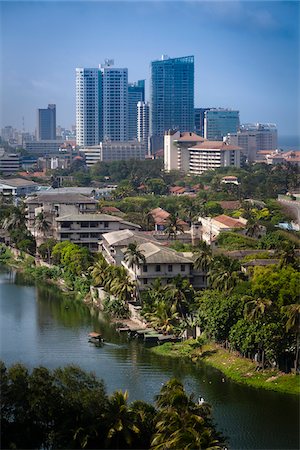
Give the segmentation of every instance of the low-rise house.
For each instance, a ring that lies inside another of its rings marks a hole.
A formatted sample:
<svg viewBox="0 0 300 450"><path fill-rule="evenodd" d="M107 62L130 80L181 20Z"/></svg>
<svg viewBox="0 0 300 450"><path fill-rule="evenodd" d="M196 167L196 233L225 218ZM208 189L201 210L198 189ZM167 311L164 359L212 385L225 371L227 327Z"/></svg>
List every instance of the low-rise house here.
<svg viewBox="0 0 300 450"><path fill-rule="evenodd" d="M26 212L27 228L35 237L39 237L39 233L36 226L36 218L42 211L49 224L49 229L47 233L47 237L54 237L57 222L55 219L60 216L70 214L79 214L96 213L98 203L96 200L80 194L71 194L44 193L34 196L28 197L25 201L27 211Z"/></svg>
<svg viewBox="0 0 300 450"><path fill-rule="evenodd" d="M199 217L201 237L206 243L211 244L216 241L217 238L221 232L227 232L239 230L244 231L247 225L247 220L243 218L236 219L225 215L220 215L214 218L208 217Z"/></svg>
<svg viewBox="0 0 300 450"><path fill-rule="evenodd" d="M223 178L222 176L221 183L226 184L232 184L239 185L238 178L235 176L224 176Z"/></svg>
<svg viewBox="0 0 300 450"><path fill-rule="evenodd" d="M149 212L150 216L152 216L155 226L155 231L158 232L164 232L166 228L168 225L168 220L170 216L170 213L159 207L154 209L153 209ZM182 227L184 231L188 231L189 229L189 225L184 221L180 219L178 219L178 224Z"/></svg>
<svg viewBox="0 0 300 450"><path fill-rule="evenodd" d="M136 230L141 229L139 225L126 221L119 217L100 213L96 214L74 214L62 216L56 218L56 226L54 232L54 237L61 242L67 240L79 245L89 248L90 251L98 251L99 240L101 241L104 233L112 232L122 230Z"/></svg>
<svg viewBox="0 0 300 450"><path fill-rule="evenodd" d="M19 197L24 197L33 193L38 190L38 184L32 181L21 178L10 178L6 179L0 179L0 194L3 194L5 196L12 196L16 198Z"/></svg>
<svg viewBox="0 0 300 450"><path fill-rule="evenodd" d="M125 267L132 279L137 279L141 290L146 289L155 279L160 278L163 284L169 284L173 278L180 275L192 281L193 274L192 273L193 260L184 256L172 249L164 247L158 244L151 242L148 242L138 245L138 250L145 256L145 263L131 268L123 258L122 265ZM121 251L125 252L126 248Z"/></svg>
<svg viewBox="0 0 300 450"><path fill-rule="evenodd" d="M241 264L241 270L245 273L250 275L254 267L266 267L272 265L278 265L280 261L279 259L273 259L275 258L271 259L254 259L250 261L245 262Z"/></svg>
<svg viewBox="0 0 300 450"><path fill-rule="evenodd" d="M189 279L192 285L198 289L206 287L206 274L193 269L193 257L192 253L181 253L160 244L155 239L151 238L144 233L130 230L124 230L104 234L101 244L101 251L106 260L110 264L123 265L126 269L132 279L137 279L141 290L148 288L155 279L160 278L163 284L172 283L172 279L178 275ZM125 259L125 253L128 245L133 243L137 244L137 249L145 256L145 262L141 262L140 266L129 267Z"/></svg>

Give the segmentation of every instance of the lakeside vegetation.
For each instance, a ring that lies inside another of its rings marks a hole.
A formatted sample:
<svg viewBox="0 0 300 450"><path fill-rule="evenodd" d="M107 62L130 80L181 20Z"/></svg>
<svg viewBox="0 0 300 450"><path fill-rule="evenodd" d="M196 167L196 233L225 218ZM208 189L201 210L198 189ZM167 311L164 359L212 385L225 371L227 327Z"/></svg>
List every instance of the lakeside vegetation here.
<svg viewBox="0 0 300 450"><path fill-rule="evenodd" d="M238 383L247 385L259 389L265 389L289 394L300 395L300 387L299 378L291 374L284 373L275 368L271 368L260 371L257 370L257 362L247 358L243 358L237 353L233 351L231 352L212 342L204 344L195 339L191 339L180 343L166 343L156 347L151 348L150 351L157 355L176 358L189 358L193 363L203 362L219 370L229 379Z"/></svg>
<svg viewBox="0 0 300 450"><path fill-rule="evenodd" d="M43 366L36 367L30 372L23 364L16 364L8 368L0 361L1 383L1 443L4 448L35 448L60 449L82 448L93 449L144 449L159 450L165 448L172 450L187 448L195 448L221 450L226 447L223 438L216 430L211 419L211 407L206 403L202 404L196 403L194 397L185 393L182 383L173 378L164 384L155 399L155 405L142 401L128 402L128 392L118 391L108 396L103 381L97 379L94 374L86 372L75 366L60 368L51 371Z"/></svg>

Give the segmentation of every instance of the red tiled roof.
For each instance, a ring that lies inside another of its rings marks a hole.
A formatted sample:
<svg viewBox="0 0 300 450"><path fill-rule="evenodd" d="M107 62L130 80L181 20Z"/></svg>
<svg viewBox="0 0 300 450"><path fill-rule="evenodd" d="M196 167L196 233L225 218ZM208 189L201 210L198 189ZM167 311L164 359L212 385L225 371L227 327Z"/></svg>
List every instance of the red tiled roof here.
<svg viewBox="0 0 300 450"><path fill-rule="evenodd" d="M221 216L214 217L213 220L218 222L230 228L244 228L245 226L245 224L241 222L237 219L224 215L219 215Z"/></svg>
<svg viewBox="0 0 300 450"><path fill-rule="evenodd" d="M104 206L101 208L101 212L104 213L111 213L116 212L114 213L121 212L119 209L113 206Z"/></svg>
<svg viewBox="0 0 300 450"><path fill-rule="evenodd" d="M197 149L202 150L200 149L207 150L242 150L242 148L238 146L227 144L226 142L220 141L205 141L192 147L190 148L195 149Z"/></svg>
<svg viewBox="0 0 300 450"><path fill-rule="evenodd" d="M179 142L201 142L206 141L204 138L192 132L182 132L184 133L180 133L180 137L175 141Z"/></svg>
<svg viewBox="0 0 300 450"><path fill-rule="evenodd" d="M238 209L240 206L240 201L220 201L219 203L220 205L223 209L232 210Z"/></svg>

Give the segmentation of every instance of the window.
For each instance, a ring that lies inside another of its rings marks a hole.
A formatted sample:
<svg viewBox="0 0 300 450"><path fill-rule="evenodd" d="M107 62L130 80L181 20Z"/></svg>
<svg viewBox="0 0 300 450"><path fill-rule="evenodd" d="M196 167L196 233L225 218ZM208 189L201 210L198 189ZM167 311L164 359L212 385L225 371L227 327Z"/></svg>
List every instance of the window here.
<svg viewBox="0 0 300 450"><path fill-rule="evenodd" d="M146 285L148 284L148 279L146 278L143 279L143 284Z"/></svg>
<svg viewBox="0 0 300 450"><path fill-rule="evenodd" d="M181 266L181 271L184 272L185 272L185 266L183 263Z"/></svg>
<svg viewBox="0 0 300 450"><path fill-rule="evenodd" d="M147 265L143 265L143 272L147 272L148 270L148 269Z"/></svg>
<svg viewBox="0 0 300 450"><path fill-rule="evenodd" d="M156 265L156 272L160 272L161 270L161 266L160 265Z"/></svg>
<svg viewBox="0 0 300 450"><path fill-rule="evenodd" d="M109 222L104 222L104 228L108 228L109 226Z"/></svg>
<svg viewBox="0 0 300 450"><path fill-rule="evenodd" d="M173 271L173 267L170 263L168 266L168 272L172 272Z"/></svg>

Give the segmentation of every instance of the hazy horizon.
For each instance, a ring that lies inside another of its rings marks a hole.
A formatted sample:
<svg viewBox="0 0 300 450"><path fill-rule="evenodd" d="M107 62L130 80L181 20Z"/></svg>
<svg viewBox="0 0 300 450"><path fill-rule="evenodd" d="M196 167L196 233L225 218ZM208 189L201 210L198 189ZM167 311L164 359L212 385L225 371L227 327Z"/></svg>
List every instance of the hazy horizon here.
<svg viewBox="0 0 300 450"><path fill-rule="evenodd" d="M279 136L299 136L299 1L265 1L259 2L231 1L227 2L181 1L111 2L93 1L89 2L73 1L58 2L42 1L1 1L1 84L1 127L8 125L21 129L24 115L26 130L34 131L36 124L36 109L47 107L48 103L55 103L57 108L57 124L67 128L75 123L75 67L96 67L107 58L114 59L116 67L128 67L129 81L146 79L146 90L148 99L150 62L165 54L171 57L195 55L195 107L226 107L239 110L241 122L268 122L277 124Z"/></svg>

